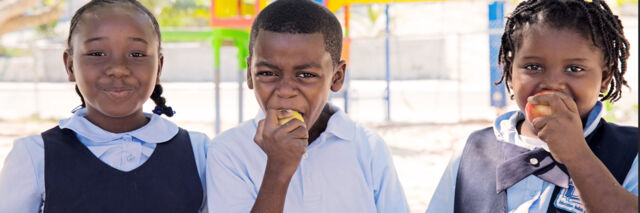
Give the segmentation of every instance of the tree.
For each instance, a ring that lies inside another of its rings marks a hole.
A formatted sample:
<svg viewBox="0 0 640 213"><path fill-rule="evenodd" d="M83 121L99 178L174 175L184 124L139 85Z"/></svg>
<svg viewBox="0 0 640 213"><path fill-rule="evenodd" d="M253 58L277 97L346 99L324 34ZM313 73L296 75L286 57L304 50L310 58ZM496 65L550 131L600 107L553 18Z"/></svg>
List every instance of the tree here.
<svg viewBox="0 0 640 213"><path fill-rule="evenodd" d="M49 23L57 19L63 12L59 7L61 0L57 0L51 4L38 8L34 13L26 13L40 0L0 0L0 36L9 32L27 27L37 26L43 24Z"/></svg>

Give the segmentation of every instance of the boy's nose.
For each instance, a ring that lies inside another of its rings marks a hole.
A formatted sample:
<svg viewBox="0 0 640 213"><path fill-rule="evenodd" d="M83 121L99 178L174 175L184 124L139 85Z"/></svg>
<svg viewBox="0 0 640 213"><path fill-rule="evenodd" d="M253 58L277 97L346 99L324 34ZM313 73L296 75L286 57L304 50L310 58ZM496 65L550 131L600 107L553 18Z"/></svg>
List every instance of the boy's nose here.
<svg viewBox="0 0 640 213"><path fill-rule="evenodd" d="M297 93L296 89L297 90L294 80L286 79L282 79L278 85L278 86L276 90L276 94L281 98L289 98L294 97Z"/></svg>

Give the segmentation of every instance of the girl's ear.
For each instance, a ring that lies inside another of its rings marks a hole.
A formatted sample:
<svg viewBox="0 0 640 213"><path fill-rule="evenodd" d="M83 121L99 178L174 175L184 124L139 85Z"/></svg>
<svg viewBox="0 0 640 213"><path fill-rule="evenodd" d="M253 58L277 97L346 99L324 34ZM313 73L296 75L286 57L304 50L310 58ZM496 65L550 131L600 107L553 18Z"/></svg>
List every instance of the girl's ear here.
<svg viewBox="0 0 640 213"><path fill-rule="evenodd" d="M158 84L160 83L160 79L162 71L164 59L164 57L162 53L159 53L158 65L157 72L156 80L156 84Z"/></svg>
<svg viewBox="0 0 640 213"><path fill-rule="evenodd" d="M68 80L71 82L75 82L75 77L73 73L73 56L70 49L68 49L63 52L63 60L68 77Z"/></svg>
<svg viewBox="0 0 640 213"><path fill-rule="evenodd" d="M334 92L339 92L343 85L345 80L346 68L346 61L342 60L338 62L338 64L334 67L331 85L330 89Z"/></svg>
<svg viewBox="0 0 640 213"><path fill-rule="evenodd" d="M609 89L611 82L613 79L613 74L610 72L609 72L608 68L604 67L602 73L602 79L600 91L602 93L607 93Z"/></svg>
<svg viewBox="0 0 640 213"><path fill-rule="evenodd" d="M247 73L246 77L247 85L249 89L253 89L252 73L251 66L251 58L249 57L246 58L247 68Z"/></svg>

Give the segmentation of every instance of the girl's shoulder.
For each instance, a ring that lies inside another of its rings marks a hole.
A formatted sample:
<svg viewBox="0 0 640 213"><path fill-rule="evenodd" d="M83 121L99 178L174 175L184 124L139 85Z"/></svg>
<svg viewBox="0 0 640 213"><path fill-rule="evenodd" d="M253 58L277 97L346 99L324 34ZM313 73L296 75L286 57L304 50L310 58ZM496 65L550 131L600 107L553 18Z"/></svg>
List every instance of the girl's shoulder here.
<svg viewBox="0 0 640 213"><path fill-rule="evenodd" d="M206 148L211 141L211 139L204 133L198 131L184 130L188 132L191 143L195 150L197 148L195 147L206 149Z"/></svg>

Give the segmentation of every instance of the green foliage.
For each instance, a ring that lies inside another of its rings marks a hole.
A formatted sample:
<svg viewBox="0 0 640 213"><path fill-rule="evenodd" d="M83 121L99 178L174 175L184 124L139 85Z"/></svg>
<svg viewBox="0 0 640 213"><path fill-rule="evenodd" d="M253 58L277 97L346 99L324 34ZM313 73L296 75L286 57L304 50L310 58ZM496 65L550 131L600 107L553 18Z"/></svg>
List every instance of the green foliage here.
<svg viewBox="0 0 640 213"><path fill-rule="evenodd" d="M209 12L210 1L206 0L140 0L140 2L152 11L158 20L160 27L205 27L209 26L210 10Z"/></svg>

